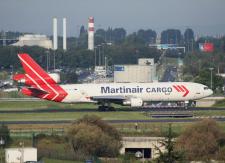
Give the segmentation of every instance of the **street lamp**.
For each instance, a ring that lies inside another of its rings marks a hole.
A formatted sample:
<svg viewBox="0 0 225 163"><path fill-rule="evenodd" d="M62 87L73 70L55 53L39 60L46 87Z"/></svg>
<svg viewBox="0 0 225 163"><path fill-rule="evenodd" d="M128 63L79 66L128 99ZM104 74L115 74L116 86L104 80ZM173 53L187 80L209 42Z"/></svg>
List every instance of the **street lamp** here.
<svg viewBox="0 0 225 163"><path fill-rule="evenodd" d="M213 85L212 80L212 71L215 69L213 68L209 68L209 69L211 72L211 81L210 85L211 89L213 88L212 83Z"/></svg>
<svg viewBox="0 0 225 163"><path fill-rule="evenodd" d="M21 152L20 163L23 163L24 161L24 142L20 142L19 144L21 148L20 151Z"/></svg>

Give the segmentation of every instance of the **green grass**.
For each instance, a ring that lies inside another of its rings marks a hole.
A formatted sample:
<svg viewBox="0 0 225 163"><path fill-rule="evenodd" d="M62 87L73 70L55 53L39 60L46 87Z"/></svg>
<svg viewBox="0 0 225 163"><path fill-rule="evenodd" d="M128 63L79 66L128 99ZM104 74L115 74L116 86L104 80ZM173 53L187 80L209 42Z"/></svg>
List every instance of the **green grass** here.
<svg viewBox="0 0 225 163"><path fill-rule="evenodd" d="M1 113L0 116L0 121L27 121L46 120L44 121L53 120L76 120L84 116L85 115L95 115L100 117L104 120L127 120L131 119L138 120L144 119L148 119L150 118L146 116L140 112L92 112L94 113L88 112L90 113L84 112L52 112L48 113L18 113L20 114L14 113L9 114L5 113Z"/></svg>
<svg viewBox="0 0 225 163"><path fill-rule="evenodd" d="M208 110L204 111L200 110L202 111L195 111L193 112L194 116L225 116L225 111L223 110Z"/></svg>
<svg viewBox="0 0 225 163"><path fill-rule="evenodd" d="M129 123L131 124L117 124L112 126L114 126L123 134L121 135L128 136L164 136L164 132L165 134L168 130L169 123L140 123L138 124L138 128L136 131L135 126L136 125ZM178 135L185 130L185 128L191 124L193 123L171 123L172 125L172 129L175 134Z"/></svg>
<svg viewBox="0 0 225 163"><path fill-rule="evenodd" d="M133 112L129 111L129 107L123 107L122 110L117 107L117 110L121 110L119 112L115 111L116 112L78 112L80 111L74 112L57 112L57 110L68 109L74 109L72 110L81 109L90 109L97 110L97 105L93 104L68 104L58 103L46 101L42 101L28 102L21 101L19 102L0 102L0 110L45 110L50 109L48 110L55 109L51 111L53 112L41 113L2 113L0 115L0 121L20 121L51 120L75 120L80 118L87 114L92 115L96 115L100 117L105 120L131 120L129 119L138 120L143 120L150 119L150 117L145 115L143 112ZM196 111L190 112L196 116L225 116L225 111L215 110L205 110L201 111Z"/></svg>
<svg viewBox="0 0 225 163"><path fill-rule="evenodd" d="M80 161L73 161L63 160L59 160L53 159L45 158L43 159L44 163L84 163Z"/></svg>
<svg viewBox="0 0 225 163"><path fill-rule="evenodd" d="M224 108L225 106L225 100L218 100L220 101L216 101L216 102L213 106L213 107Z"/></svg>
<svg viewBox="0 0 225 163"><path fill-rule="evenodd" d="M7 101L0 101L0 110L28 110L45 109L65 109L63 108L70 109L80 109L84 108L89 109L97 109L97 105L93 104L71 104L59 103L48 101L18 101L20 102L14 101L11 102Z"/></svg>

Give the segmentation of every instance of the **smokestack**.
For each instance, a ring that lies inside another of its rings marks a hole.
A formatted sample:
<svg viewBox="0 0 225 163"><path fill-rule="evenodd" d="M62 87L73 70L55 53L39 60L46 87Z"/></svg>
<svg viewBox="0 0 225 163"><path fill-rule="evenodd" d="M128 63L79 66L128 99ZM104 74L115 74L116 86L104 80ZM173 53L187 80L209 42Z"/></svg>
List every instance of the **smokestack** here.
<svg viewBox="0 0 225 163"><path fill-rule="evenodd" d="M58 42L57 29L57 18L53 18L53 50L57 50L58 48Z"/></svg>
<svg viewBox="0 0 225 163"><path fill-rule="evenodd" d="M88 49L90 50L94 50L94 18L93 17L89 17L88 28Z"/></svg>
<svg viewBox="0 0 225 163"><path fill-rule="evenodd" d="M63 18L63 50L65 50L66 52L67 48L67 42L66 29L66 18Z"/></svg>

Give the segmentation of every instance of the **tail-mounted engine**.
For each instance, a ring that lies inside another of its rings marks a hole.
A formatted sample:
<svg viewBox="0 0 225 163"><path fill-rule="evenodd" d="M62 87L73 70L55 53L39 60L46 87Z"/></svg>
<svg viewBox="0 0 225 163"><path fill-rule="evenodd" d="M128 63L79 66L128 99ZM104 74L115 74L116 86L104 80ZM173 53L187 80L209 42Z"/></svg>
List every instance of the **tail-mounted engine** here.
<svg viewBox="0 0 225 163"><path fill-rule="evenodd" d="M35 84L35 82L38 83L43 83L43 79L38 78L34 78L26 74L17 74L13 76L13 80L17 81L19 85L29 85L27 86ZM51 73L47 74L50 76L48 78L44 78L44 80L50 84L53 84L60 83L60 75L56 73Z"/></svg>

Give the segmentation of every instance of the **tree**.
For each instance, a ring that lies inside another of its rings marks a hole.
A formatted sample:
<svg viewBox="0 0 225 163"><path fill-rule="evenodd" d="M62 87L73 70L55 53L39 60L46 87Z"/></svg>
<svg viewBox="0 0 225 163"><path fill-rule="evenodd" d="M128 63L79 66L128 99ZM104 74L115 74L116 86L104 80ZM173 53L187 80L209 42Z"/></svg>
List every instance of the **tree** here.
<svg viewBox="0 0 225 163"><path fill-rule="evenodd" d="M184 42L188 52L191 51L195 50L193 49L194 43L194 31L192 29L188 28L187 28L184 33Z"/></svg>
<svg viewBox="0 0 225 163"><path fill-rule="evenodd" d="M179 161L180 162L184 161L184 153L181 151L175 150L175 146L174 135L172 131L171 125L170 123L168 131L166 135L165 140L161 141L161 145L165 147L165 151L160 150L157 146L156 148L159 154L159 156L160 157L156 158L156 162L159 163L174 163Z"/></svg>
<svg viewBox="0 0 225 163"><path fill-rule="evenodd" d="M195 80L195 82L203 84L208 86L209 88L211 84L211 74L210 70L205 69L201 71L200 71L199 75ZM211 89L216 90L218 87L218 89L222 89L224 83L223 78L217 75L213 72L212 75L212 80L213 88Z"/></svg>
<svg viewBox="0 0 225 163"><path fill-rule="evenodd" d="M1 139L4 140L4 146L5 146L9 145L10 141L10 137L9 130L7 126L3 124L1 124L0 129L0 141Z"/></svg>
<svg viewBox="0 0 225 163"><path fill-rule="evenodd" d="M163 31L161 34L161 43L164 44L181 44L182 42L182 36L180 30L176 29L170 29Z"/></svg>
<svg viewBox="0 0 225 163"><path fill-rule="evenodd" d="M80 33L78 41L78 46L83 48L87 48L87 43L88 45L87 39L88 41L88 35L87 30L85 30L84 26L81 26L80 31Z"/></svg>
<svg viewBox="0 0 225 163"><path fill-rule="evenodd" d="M216 159L214 158L221 159L217 157L218 154L222 155L221 154L220 148L224 149L225 145L225 135L222 131L222 130L214 120L208 119L206 119L202 121L188 127L180 136L177 141L177 148L180 149L184 150L186 154L188 159L191 160L197 161L198 160L205 160Z"/></svg>
<svg viewBox="0 0 225 163"><path fill-rule="evenodd" d="M113 31L113 41L117 44L122 42L122 40L123 42L126 36L126 30L122 28L115 28Z"/></svg>
<svg viewBox="0 0 225 163"><path fill-rule="evenodd" d="M184 33L184 39L185 43L189 43L194 40L194 31L192 29L188 28L187 28Z"/></svg>
<svg viewBox="0 0 225 163"><path fill-rule="evenodd" d="M84 159L92 156L105 157L114 157L118 155L119 154L119 150L121 147L121 139L120 135L117 130L103 121L102 121L99 117L91 115L93 116L85 116L70 126L67 133L67 137L70 143L75 154L82 154Z"/></svg>
<svg viewBox="0 0 225 163"><path fill-rule="evenodd" d="M150 43L152 44L156 42L156 38L157 36L156 32L150 29L146 30L145 30L142 29L138 31L137 34L138 39L142 40L145 44L149 44Z"/></svg>

